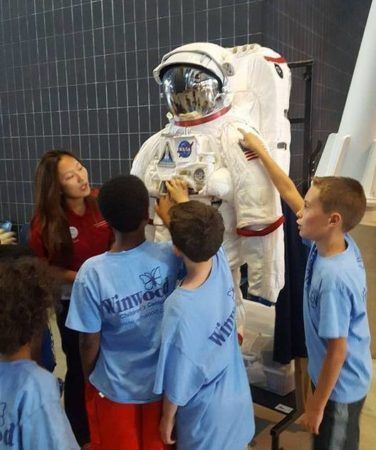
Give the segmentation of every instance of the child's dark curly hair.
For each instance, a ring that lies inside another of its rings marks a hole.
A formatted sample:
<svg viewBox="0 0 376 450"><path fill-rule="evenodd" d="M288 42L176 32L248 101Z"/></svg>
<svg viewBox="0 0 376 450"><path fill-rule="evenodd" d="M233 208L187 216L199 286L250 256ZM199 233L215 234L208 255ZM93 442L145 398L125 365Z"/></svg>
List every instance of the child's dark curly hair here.
<svg viewBox="0 0 376 450"><path fill-rule="evenodd" d="M107 181L102 187L98 196L98 202L101 213L103 217L112 228L122 233L126 233L134 231L139 227L142 222L148 220L149 196L148 192L141 179L133 175L121 175Z"/></svg>
<svg viewBox="0 0 376 450"><path fill-rule="evenodd" d="M34 337L39 337L48 323L49 313L55 305L58 298L58 286L53 275L47 263L35 257L24 256L18 259L6 258L0 262L0 353L4 355L11 355L18 351L21 346L31 342Z"/></svg>

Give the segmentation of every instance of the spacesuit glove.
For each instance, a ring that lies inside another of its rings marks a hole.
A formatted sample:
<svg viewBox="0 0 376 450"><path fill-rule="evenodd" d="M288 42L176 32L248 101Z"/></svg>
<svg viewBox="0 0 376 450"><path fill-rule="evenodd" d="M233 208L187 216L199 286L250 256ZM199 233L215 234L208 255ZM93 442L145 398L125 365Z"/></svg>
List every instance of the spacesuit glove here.
<svg viewBox="0 0 376 450"><path fill-rule="evenodd" d="M188 187L187 183L183 180L178 178L174 178L169 181L166 181L166 186L169 194L172 200L173 200L177 203L183 203L189 201L188 191Z"/></svg>
<svg viewBox="0 0 376 450"><path fill-rule="evenodd" d="M11 244L15 244L16 242L15 233L13 232L9 232L2 229L0 229L0 244L4 245Z"/></svg>
<svg viewBox="0 0 376 450"><path fill-rule="evenodd" d="M238 127L238 131L243 135L243 139L239 139L239 144L244 148L249 150L257 157L262 157L263 154L267 152L262 141L258 138L256 134L248 132Z"/></svg>

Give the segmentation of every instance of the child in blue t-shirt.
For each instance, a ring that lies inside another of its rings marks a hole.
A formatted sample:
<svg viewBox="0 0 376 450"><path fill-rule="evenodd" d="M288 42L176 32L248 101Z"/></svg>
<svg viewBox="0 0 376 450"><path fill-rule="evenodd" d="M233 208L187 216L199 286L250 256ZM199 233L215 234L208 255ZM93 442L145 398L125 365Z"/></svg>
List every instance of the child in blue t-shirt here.
<svg viewBox="0 0 376 450"><path fill-rule="evenodd" d="M366 209L366 198L362 187L358 181L344 177L315 177L304 199L300 195L292 181L272 159L260 141L253 135L241 131L243 135L241 145L253 151L260 159L282 197L297 215L300 237L313 242L307 263L304 290L304 321L308 359L308 370L314 386L313 392L307 399L305 413L300 421L314 435L314 450L357 450L359 445L359 418L370 384L371 372L370 336L366 305L366 280L362 257L354 241L347 233L359 223Z"/></svg>
<svg viewBox="0 0 376 450"><path fill-rule="evenodd" d="M160 439L159 424L161 413L161 396L153 392L153 387L160 346L161 324L165 299L175 289L179 271L182 267L182 261L173 254L171 243L156 243L145 240L145 227L148 222L149 195L143 182L134 175L116 177L104 184L99 193L98 202L103 217L113 229L115 240L111 250L87 260L79 270L73 286L70 306L66 326L80 332L80 350L84 374L88 383L86 400L89 422L92 450L161 450L167 448Z"/></svg>
<svg viewBox="0 0 376 450"><path fill-rule="evenodd" d="M43 330L47 327L49 311L54 306L57 298L54 279L49 271L47 264L33 257L21 257L18 259L5 257L0 263L0 449L29 450L78 450L79 448L61 405L58 382L49 372L39 366L31 359L33 349L39 346Z"/></svg>
<svg viewBox="0 0 376 450"><path fill-rule="evenodd" d="M214 208L197 201L190 201L171 207L169 225L175 251L184 261L187 273L181 284L166 300L162 328L162 340L154 388L155 394L164 394L163 413L160 428L163 441L169 444L176 442L177 450L242 450L251 440L254 433L254 421L250 388L238 343L235 320L236 310L232 277L226 257L221 246L224 228L221 216Z"/></svg>

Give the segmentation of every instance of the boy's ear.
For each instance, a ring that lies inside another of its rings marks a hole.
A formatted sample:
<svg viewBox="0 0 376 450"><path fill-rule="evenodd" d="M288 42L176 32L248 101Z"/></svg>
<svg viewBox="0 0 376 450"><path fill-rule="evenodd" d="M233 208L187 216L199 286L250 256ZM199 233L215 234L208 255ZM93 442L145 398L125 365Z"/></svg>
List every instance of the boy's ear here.
<svg viewBox="0 0 376 450"><path fill-rule="evenodd" d="M334 212L330 214L329 220L329 224L335 226L342 225L342 218L341 214L337 212Z"/></svg>

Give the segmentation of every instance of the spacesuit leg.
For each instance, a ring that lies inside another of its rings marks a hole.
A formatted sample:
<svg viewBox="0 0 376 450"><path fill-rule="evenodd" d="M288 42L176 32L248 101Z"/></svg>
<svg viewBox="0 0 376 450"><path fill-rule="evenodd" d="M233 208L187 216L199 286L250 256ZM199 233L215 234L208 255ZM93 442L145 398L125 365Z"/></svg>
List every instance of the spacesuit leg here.
<svg viewBox="0 0 376 450"><path fill-rule="evenodd" d="M248 289L250 294L270 301L276 303L280 291L284 285L284 250L283 229L280 225L278 229L267 235L262 237L242 237L241 244L241 252L248 265Z"/></svg>

